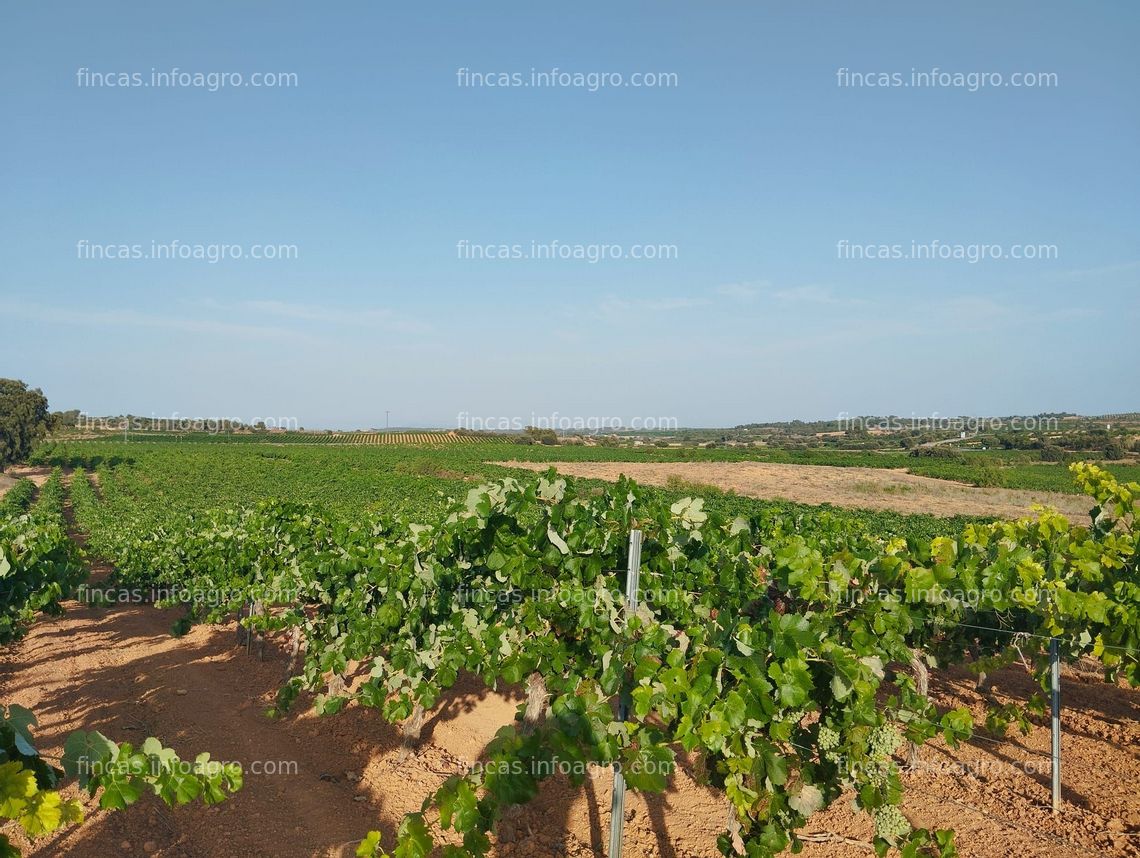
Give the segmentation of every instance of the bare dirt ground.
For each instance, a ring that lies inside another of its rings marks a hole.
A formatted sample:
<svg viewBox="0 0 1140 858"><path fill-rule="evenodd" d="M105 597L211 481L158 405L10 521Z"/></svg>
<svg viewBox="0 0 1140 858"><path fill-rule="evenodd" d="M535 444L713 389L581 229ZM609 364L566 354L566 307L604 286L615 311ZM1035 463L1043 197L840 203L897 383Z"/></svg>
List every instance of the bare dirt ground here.
<svg viewBox="0 0 1140 858"><path fill-rule="evenodd" d="M491 693L473 678L464 678L428 716L418 750L403 760L399 735L373 711L355 707L330 718L315 718L302 698L294 713L273 721L263 715L281 681L286 657L271 640L263 661L236 644L235 624L196 628L181 639L167 633L178 612L125 601L105 608L71 603L64 617L44 619L0 657L0 701L31 707L40 718L39 745L46 754L59 755L65 735L76 729L98 729L116 740L137 743L154 734L187 758L207 749L215 759L242 762L245 788L220 806L167 808L151 796L116 814L100 811L91 799L88 824L30 844L8 825L5 829L30 857L162 856L166 858L346 858L366 831L379 827L390 846L397 822L448 776L463 771L479 758L499 727L512 721L521 697L514 688ZM1095 676L1068 669L1064 679L1064 809L1055 818L1049 810L1049 728L1038 724L1027 737L980 737L954 751L937 741L923 750L924 766L904 776L908 790L903 810L918 824L956 828L965 858L1086 858L1091 855L1140 857L1140 691L1104 684ZM493 854L518 858L582 858L606 853L612 773L594 769L581 789L560 776L547 783L540 798L505 822ZM665 795L627 796L625 854L634 858L712 858L727 815L724 800L695 781L688 761L683 761ZM842 799L810 820L806 856L869 857L870 822ZM969 705L980 722L984 703L964 669L932 673L931 693L938 706ZM996 678L998 700L1025 699L1034 687L1023 671L1008 668ZM110 571L96 564L96 581Z"/></svg>
<svg viewBox="0 0 1140 858"><path fill-rule="evenodd" d="M52 469L48 467L21 465L17 465L8 467L0 477L0 498L20 479L28 478L37 486L41 486L49 478Z"/></svg>
<svg viewBox="0 0 1140 858"><path fill-rule="evenodd" d="M140 604L98 608L73 605L64 617L38 623L26 639L6 652L0 678L3 701L32 707L40 717L39 741L46 754L59 754L64 736L74 729L97 729L118 740L137 742L156 734L186 757L208 749L216 759L241 761L247 772L244 790L212 809L195 804L171 810L150 797L121 813L91 812L92 822L27 848L30 856L158 855L173 858L292 856L349 856L365 831L380 827L388 844L402 814L416 809L431 790L478 759L499 726L512 721L519 695L489 692L473 680L463 681L428 718L419 751L401 762L399 736L372 711L355 708L323 720L302 712L273 722L263 715L280 680L285 658L271 645L264 662L237 646L233 627L199 627L180 640L166 633L176 613ZM936 743L924 749L924 767L906 776L908 791L904 809L916 823L955 827L963 856L1140 856L1140 694L1070 672L1065 678L1064 761L1065 809L1057 819L1049 812L1048 728L999 743L980 738L954 751ZM605 854L611 773L596 769L579 790L560 777L549 783L537 803L512 817L495 855L548 858ZM690 858L718 855L714 840L725 824L725 804L682 767L664 796L629 796L625 855ZM837 839L868 841L872 827L842 800L811 820L808 830L825 839L804 849L807 856L867 856L868 848ZM965 671L933 675L932 691L939 705L969 704L981 720L981 701ZM1028 695L1032 686L1026 675L1010 669L998 677L999 694Z"/></svg>
<svg viewBox="0 0 1140 858"><path fill-rule="evenodd" d="M909 474L902 470L751 462L650 463L588 462L539 463L512 461L494 464L542 472L553 466L562 474L613 481L623 474L641 483L665 486L671 478L713 486L742 495L766 499L779 499L814 505L829 503L844 507L892 510L903 513L923 513L941 516L966 515L1017 518L1028 514L1035 503L1053 506L1072 520L1087 521L1089 503L1081 496L1052 492L973 487L962 483Z"/></svg>

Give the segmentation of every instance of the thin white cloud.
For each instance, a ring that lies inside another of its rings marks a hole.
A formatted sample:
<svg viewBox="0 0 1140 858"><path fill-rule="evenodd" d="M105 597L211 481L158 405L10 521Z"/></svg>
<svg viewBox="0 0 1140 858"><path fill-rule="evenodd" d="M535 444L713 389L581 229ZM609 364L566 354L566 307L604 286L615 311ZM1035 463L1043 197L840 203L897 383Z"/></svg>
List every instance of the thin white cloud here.
<svg viewBox="0 0 1140 858"><path fill-rule="evenodd" d="M937 312L956 316L968 316L994 318L1007 316L1014 312L1013 308L1006 304L989 297L964 295L937 302Z"/></svg>
<svg viewBox="0 0 1140 858"><path fill-rule="evenodd" d="M612 317L637 312L670 312L706 306L710 303L707 299L687 297L668 297L652 299L627 299L610 296L601 302L599 309L603 315Z"/></svg>
<svg viewBox="0 0 1140 858"><path fill-rule="evenodd" d="M926 311L927 315L938 319L940 328L973 330L996 328L1000 326L1023 328L1053 322L1077 322L1101 316L1103 312L1096 308L1073 306L1043 307L1031 304L1015 304L985 296L966 295L932 302Z"/></svg>
<svg viewBox="0 0 1140 858"><path fill-rule="evenodd" d="M253 339L297 339L297 332L278 327L246 324L208 319L196 319L148 313L128 308L86 311L68 307L60 307L30 303L19 303L8 306L7 311L13 316L53 324L82 325L92 327L130 327L155 330L173 330L187 333L232 336Z"/></svg>
<svg viewBox="0 0 1140 858"><path fill-rule="evenodd" d="M753 301L763 290L771 285L766 281L759 282L747 282L726 284L716 287L717 294L743 302Z"/></svg>
<svg viewBox="0 0 1140 858"><path fill-rule="evenodd" d="M860 299L838 297L830 288L817 285L811 284L775 290L772 294L774 298L782 303L789 304L835 305L849 305L865 303Z"/></svg>
<svg viewBox="0 0 1140 858"><path fill-rule="evenodd" d="M257 314L310 322L360 327L380 328L408 333L423 333L430 330L430 326L417 320L402 316L394 311L383 308L342 308L271 300L243 301L240 307Z"/></svg>
<svg viewBox="0 0 1140 858"><path fill-rule="evenodd" d="M813 284L776 288L769 280L725 284L715 287L712 291L719 296L741 303L751 303L763 298L784 305L793 305L802 304L818 306L829 305L837 306L841 305L852 306L867 303L862 299L838 296L831 288Z"/></svg>
<svg viewBox="0 0 1140 858"><path fill-rule="evenodd" d="M1082 279L1090 277L1117 274L1140 270L1140 259L1116 264L1082 269L1071 269L1053 273L1047 276L1059 279Z"/></svg>

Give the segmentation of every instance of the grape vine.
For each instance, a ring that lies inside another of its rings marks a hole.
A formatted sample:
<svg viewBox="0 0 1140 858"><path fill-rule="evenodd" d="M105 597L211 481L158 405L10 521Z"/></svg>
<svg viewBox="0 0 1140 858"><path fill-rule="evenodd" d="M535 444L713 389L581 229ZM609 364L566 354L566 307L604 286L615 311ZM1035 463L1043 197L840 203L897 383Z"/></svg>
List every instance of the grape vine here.
<svg viewBox="0 0 1140 858"><path fill-rule="evenodd" d="M84 807L77 799L63 799L60 790L72 780L94 797L98 792L100 809L122 809L136 802L148 787L168 805L185 804L196 799L208 804L218 803L242 787L242 772L238 764L213 762L205 752L191 762L181 760L173 750L162 746L158 739L148 737L138 749L127 743L117 744L98 732L74 732L66 740L60 769L50 764L37 752L31 730L37 723L33 713L22 706L0 706L0 817L17 821L29 838L36 838L84 820ZM0 858L17 858L21 854L6 835L0 834Z"/></svg>
<svg viewBox="0 0 1140 858"><path fill-rule="evenodd" d="M599 495L554 474L524 482L509 478L473 489L436 525L384 518L342 521L304 504L266 502L250 507L179 514L116 493L113 473L103 475L104 499L78 497L76 507L98 550L116 563L122 581L162 588L187 605L185 623L220 620L253 601L260 607L242 622L265 632L288 631L304 643L300 668L278 695L281 710L307 690L320 714L333 714L351 703L377 708L390 723L421 718L466 671L488 684L540 682L549 700L524 729L505 724L478 769L449 779L401 824L393 856L419 858L440 844L448 856L486 854L497 819L507 807L531 800L556 760L621 766L631 789L662 791L681 754L694 758L734 808L735 822L718 841L722 852L761 858L798 845L797 834L810 816L850 790L875 823L877 850L897 847L905 855L954 855L952 834L913 829L897 809L903 794L896 753L902 741L920 744L939 734L952 745L971 736L974 722L966 709L937 712L905 666L967 659L984 668L1009 657L1011 630L1031 641L1062 638L1068 656L1098 656L1110 680L1119 675L1139 684L1140 604L1135 507L1140 490L1091 465L1074 465L1072 474L1095 503L1088 528L1045 510L1023 521L968 525L956 536L886 539L837 527L803 530L778 517L722 518L693 497L670 504L645 499L629 480ZM627 536L632 527L642 530L642 605L630 613L622 599ZM629 716L618 721L612 702L628 693ZM370 834L359 855L388 855Z"/></svg>

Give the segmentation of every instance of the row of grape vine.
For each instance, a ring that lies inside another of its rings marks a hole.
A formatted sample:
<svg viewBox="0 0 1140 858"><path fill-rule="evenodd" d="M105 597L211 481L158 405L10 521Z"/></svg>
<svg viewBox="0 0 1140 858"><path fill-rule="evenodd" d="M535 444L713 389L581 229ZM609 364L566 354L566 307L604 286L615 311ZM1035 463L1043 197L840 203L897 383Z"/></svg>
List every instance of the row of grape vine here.
<svg viewBox="0 0 1140 858"><path fill-rule="evenodd" d="M474 489L434 526L398 519L343 522L310 505L276 502L185 515L118 492L112 472L103 474L101 501L82 478L75 505L96 549L115 562L122 586L148 586L188 608L182 624L220 620L254 604L247 624L288 635L303 653L299 671L281 688L279 708L311 690L318 713L333 714L351 702L377 708L388 721L417 724L464 671L489 684L527 682L534 704L517 725L504 725L478 769L449 779L402 823L394 856L427 856L441 836L447 856L484 855L504 808L533 799L554 761L621 766L630 788L663 790L680 753L695 759L735 810L720 849L761 858L795 845L807 818L849 790L875 821L877 849L900 848L904 854L954 854L951 834L912 829L898 811L902 791L896 748L940 735L953 744L971 735L975 725L966 709L937 713L905 667L969 659L985 670L1012 657L1008 631L1024 631L1028 642L1060 637L1069 657L1096 655L1109 674L1140 682L1140 577L1137 573L1136 484L1123 485L1095 466L1075 465L1072 472L1094 504L1090 526L1075 526L1048 510L1021 521L968 525L959 534L927 540L877 537L840 528L805 531L794 519L717 517L691 498L670 505L642 499L639 488L626 480L600 495L553 474L523 483L510 478ZM632 527L643 531L642 606L630 614L622 602L627 536ZM992 712L991 729L1025 715L1007 710ZM619 722L612 702L627 692L630 716ZM372 835L361 846L361 854L386 854Z"/></svg>

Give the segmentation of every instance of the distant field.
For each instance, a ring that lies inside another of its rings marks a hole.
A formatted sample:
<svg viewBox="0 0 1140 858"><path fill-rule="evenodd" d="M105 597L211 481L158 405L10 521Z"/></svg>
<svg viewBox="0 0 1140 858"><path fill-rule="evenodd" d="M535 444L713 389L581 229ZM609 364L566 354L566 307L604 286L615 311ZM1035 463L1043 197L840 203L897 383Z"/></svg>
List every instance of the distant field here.
<svg viewBox="0 0 1140 858"><path fill-rule="evenodd" d="M277 433L225 434L203 432L156 432L136 431L128 433L126 437L109 434L103 438L90 438L78 440L133 443L208 443L233 444L398 445L430 445L496 443L479 437L451 432L434 431L412 432L299 432ZM66 438L60 443L70 443Z"/></svg>
<svg viewBox="0 0 1140 858"><path fill-rule="evenodd" d="M905 514L931 514L941 516L990 516L1015 519L1029 515L1035 503L1055 508L1075 523L1086 524L1091 503L1086 496L1037 490L978 487L889 469L757 462L687 462L665 463L631 462L564 462L554 464L561 474L615 481L622 474L640 483L684 490L694 493L729 492L767 500L785 500L806 504L832 504L845 507L887 510ZM546 465L518 461L500 463L506 466L540 471Z"/></svg>
<svg viewBox="0 0 1140 858"><path fill-rule="evenodd" d="M274 497L312 503L348 518L376 511L431 522L445 508L447 497L462 497L477 483L520 473L493 463L508 458L543 460L549 453L576 450L584 457L592 452L622 452L634 456L639 450L614 451L603 448L549 448L498 443L431 445L298 444L193 442L163 443L81 441L43 445L33 459L42 466L82 467L95 472L104 491L128 506L172 505L191 510L247 503ZM700 493L708 506L730 515L782 515L829 522L842 529L853 528L882 534L929 537L955 531L974 517L940 518L924 514L906 514L875 508L845 509L730 494L711 486L646 487L645 492L673 500Z"/></svg>
<svg viewBox="0 0 1140 858"><path fill-rule="evenodd" d="M413 432L367 433L363 432L220 435L204 433L185 434L140 432L130 434L124 442L121 436L109 436L101 441L65 441L59 443L194 444L289 447L394 447L408 450L408 456L429 456L431 461L421 467L447 470L461 475L481 471L485 462L512 459L539 462L755 462L905 470L909 473L981 487L1079 494L1064 462L1043 462L1037 450L972 450L959 452L956 458L946 459L912 456L905 452L855 451L816 448L794 449L759 447L686 447L575 445L523 445L503 439L489 439L449 432ZM1140 461L1101 463L1120 480L1140 482ZM1072 454L1071 460L1100 461L1098 454Z"/></svg>
<svg viewBox="0 0 1140 858"><path fill-rule="evenodd" d="M903 452L845 451L822 449L735 448L607 447L557 446L541 447L512 447L511 458L537 462L756 462L906 470L912 474L984 487L1079 494L1065 463L1041 461L1037 451L999 450L962 452L957 460L915 457ZM1134 461L1127 463L1105 463L1105 467L1121 480L1140 482L1140 465ZM1073 455L1073 460L1099 461L1098 455L1090 454L1084 457Z"/></svg>
<svg viewBox="0 0 1140 858"><path fill-rule="evenodd" d="M291 433L281 436L272 436L267 440L271 443L376 445L424 445L466 443L475 443L481 440L476 437L449 432L368 433L358 432L335 433Z"/></svg>
<svg viewBox="0 0 1140 858"><path fill-rule="evenodd" d="M1037 498L1080 518L1082 510L1062 498L1042 496L1044 492L1061 492L1079 501L1066 464L1040 462L1033 451L979 451L951 460L921 459L900 453L811 449L566 446L527 445L427 432L423 433L300 433L290 444L255 436L179 436L142 433L127 440L77 441L44 445L36 455L41 462L97 470L108 485L140 498L157 494L163 501L201 509L275 497L311 502L347 516L379 512L430 521L444 508L447 497L461 497L476 483L520 472L494 464L512 459L538 466L564 462L564 470L601 480L622 471L644 478L654 492L673 499L700 493L711 506L734 515L781 514L837 516L844 524L881 533L928 537L957 530L965 521L990 516L1016 516ZM748 466L711 475L701 474L699 463L744 463L824 466L772 484L751 480ZM690 462L698 471L673 475L651 473L654 465ZM1112 464L1108 468L1121 479L1140 481L1140 465ZM596 463L594 471L574 467L574 463ZM875 470L844 475L837 468Z"/></svg>

